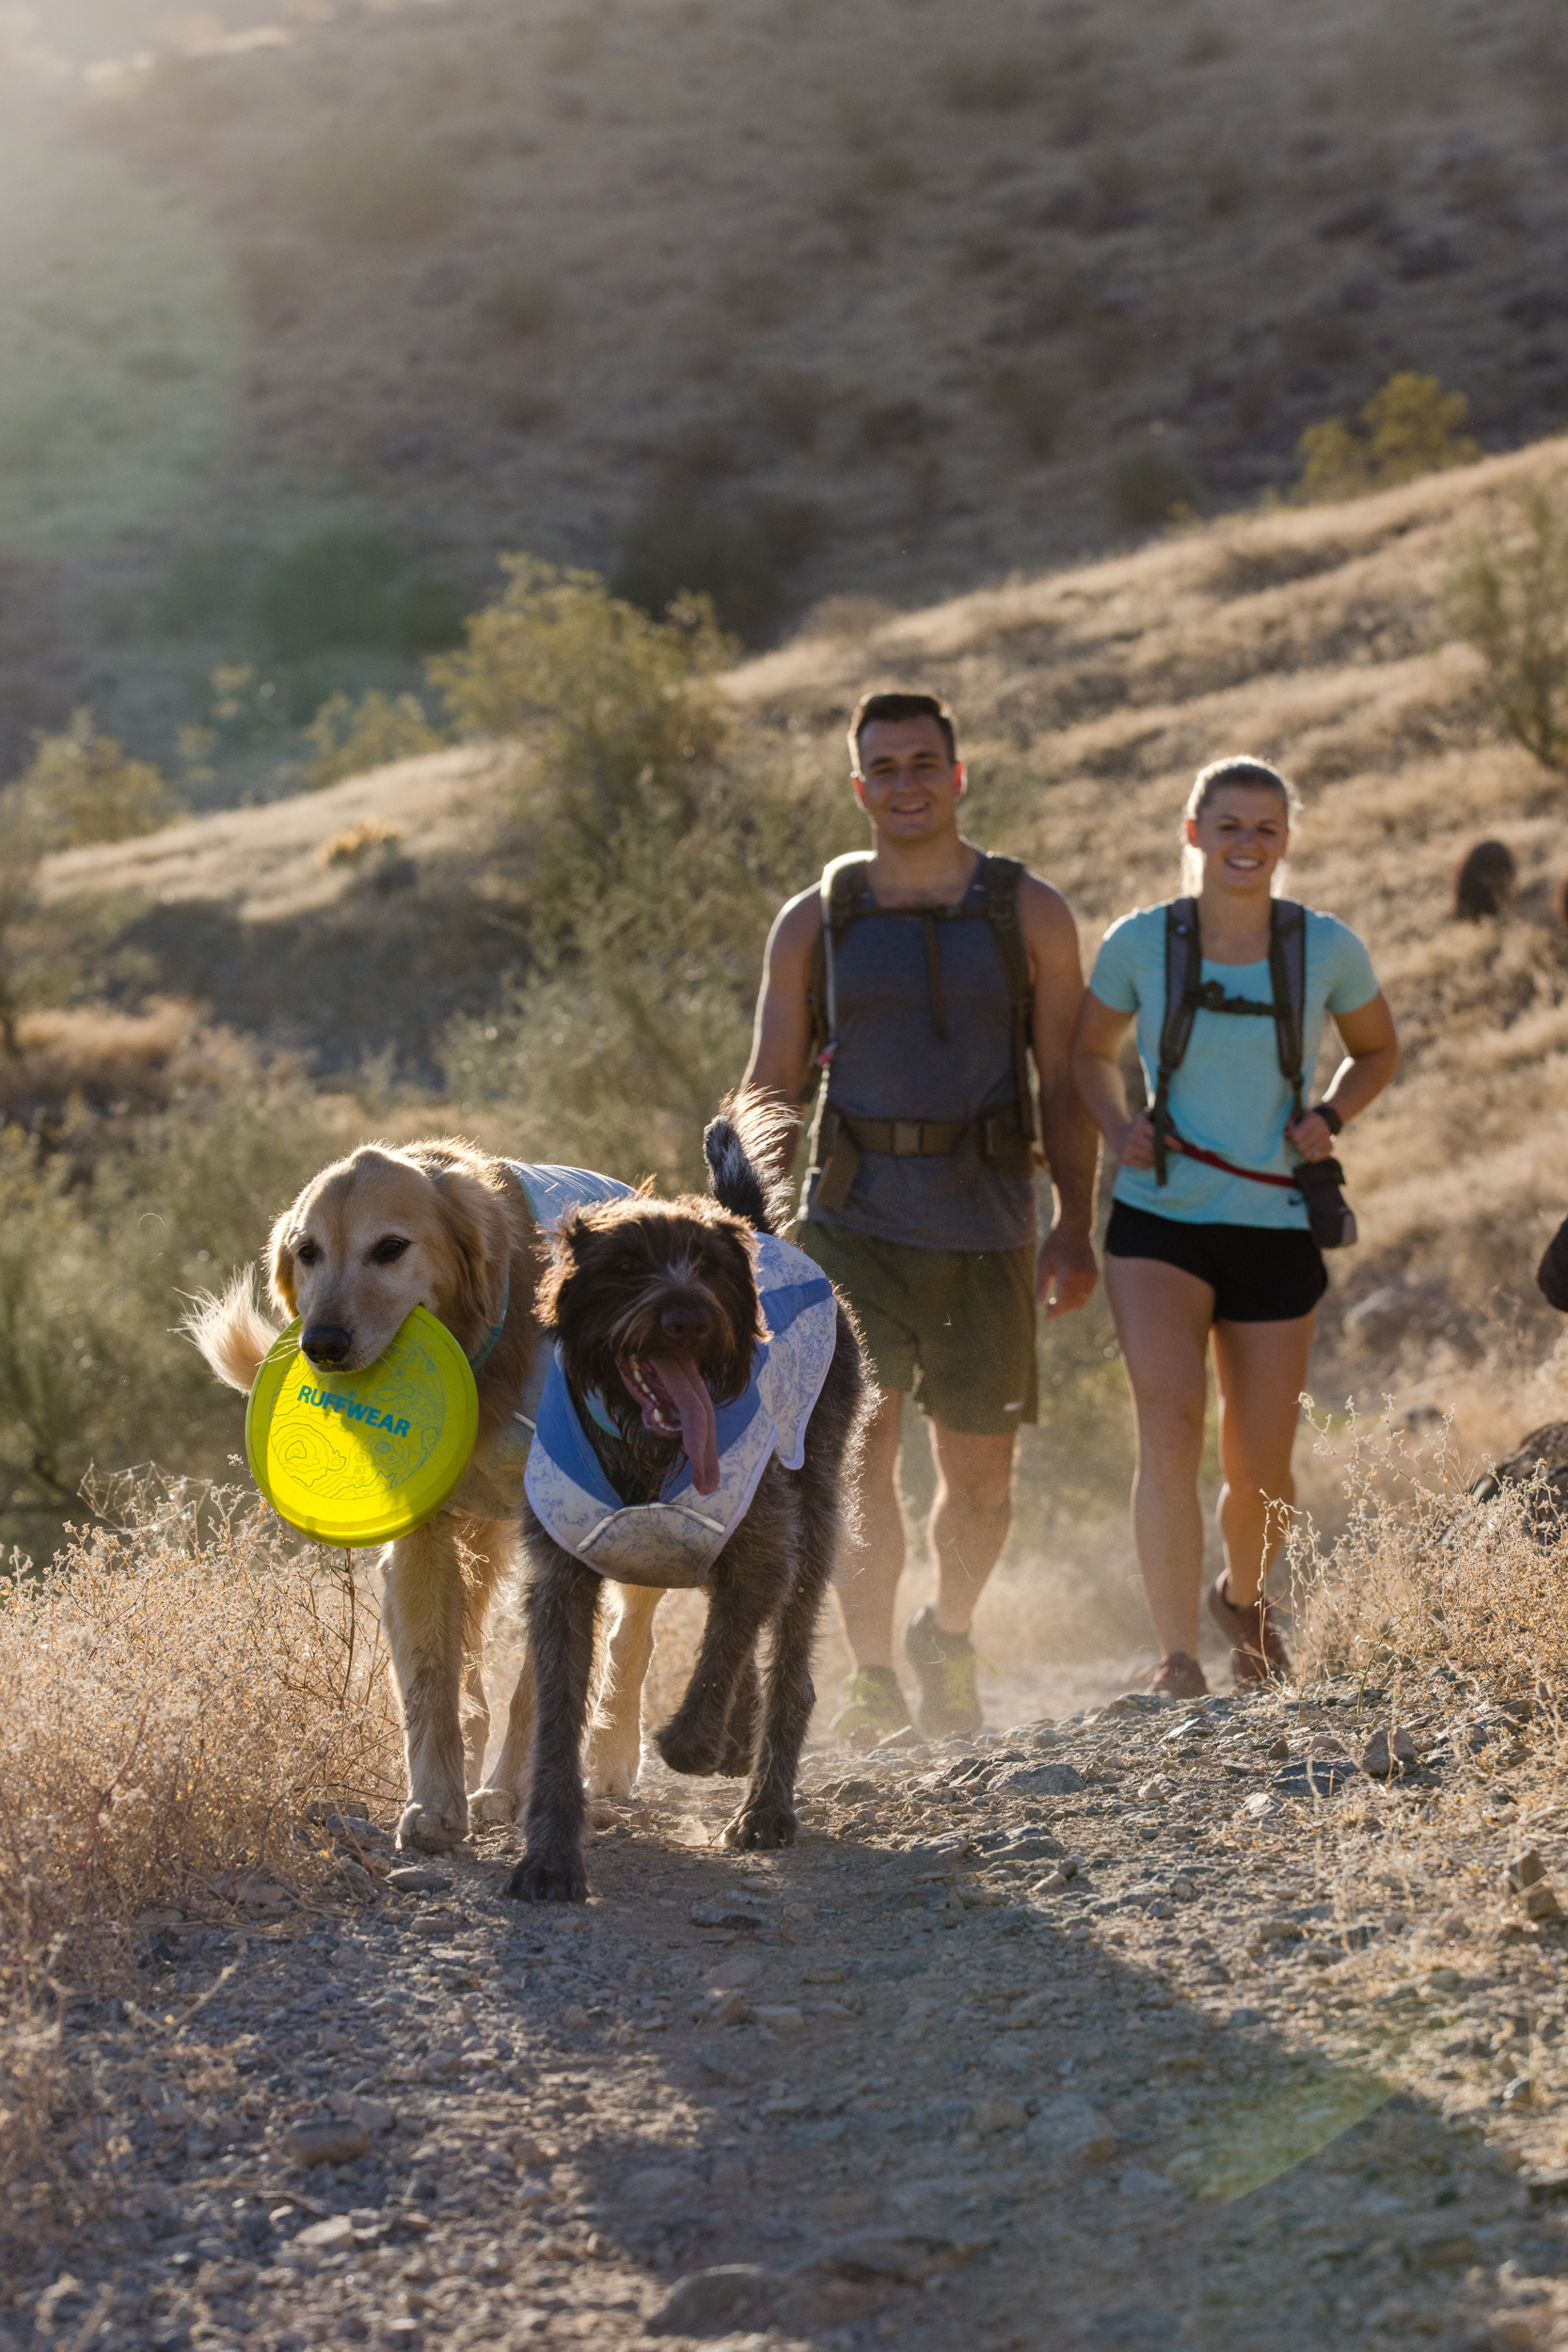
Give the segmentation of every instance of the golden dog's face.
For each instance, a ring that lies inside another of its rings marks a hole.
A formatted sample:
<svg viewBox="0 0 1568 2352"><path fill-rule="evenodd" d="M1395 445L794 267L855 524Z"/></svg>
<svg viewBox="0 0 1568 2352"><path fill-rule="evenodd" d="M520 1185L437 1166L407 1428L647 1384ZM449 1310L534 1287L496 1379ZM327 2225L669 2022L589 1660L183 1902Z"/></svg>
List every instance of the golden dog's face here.
<svg viewBox="0 0 1568 2352"><path fill-rule="evenodd" d="M498 1196L446 1147L420 1145L404 1152L370 1145L322 1173L277 1222L272 1241L272 1291L283 1311L301 1319L301 1349L319 1367L345 1372L365 1369L384 1352L413 1308L420 1305L445 1324L470 1356L501 1312L509 1256L504 1219Z"/></svg>

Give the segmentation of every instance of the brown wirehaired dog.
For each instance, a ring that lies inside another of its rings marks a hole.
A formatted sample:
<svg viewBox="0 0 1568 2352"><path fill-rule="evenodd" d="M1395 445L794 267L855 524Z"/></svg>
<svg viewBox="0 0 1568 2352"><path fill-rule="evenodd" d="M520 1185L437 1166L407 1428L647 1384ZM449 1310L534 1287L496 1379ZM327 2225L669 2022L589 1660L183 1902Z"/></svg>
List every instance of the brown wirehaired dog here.
<svg viewBox="0 0 1568 2352"><path fill-rule="evenodd" d="M533 1302L548 1256L517 1176L507 1165L457 1137L402 1146L369 1144L318 1174L275 1222L269 1247L270 1296L286 1320L300 1317L302 1351L324 1370L355 1371L375 1361L416 1305L436 1316L472 1360L499 1324L499 1336L476 1372L480 1419L476 1451L451 1502L434 1518L390 1546L384 1556L383 1620L404 1722L410 1798L400 1821L400 1844L429 1851L445 1851L466 1836L469 1812L510 1821L526 1781L531 1718L531 1678L525 1667L513 1701L507 1739L490 1788L479 1788L490 1724L482 1674L485 1625L492 1599L515 1558L523 1463L521 1446L505 1444L540 1334ZM200 1297L185 1326L214 1373L246 1393L278 1331L258 1308L249 1268L220 1296Z"/></svg>
<svg viewBox="0 0 1568 2352"><path fill-rule="evenodd" d="M786 1120L764 1097L738 1097L704 1136L715 1199L628 1200L576 1211L559 1228L555 1263L537 1297L540 1321L558 1337L561 1369L580 1434L623 1505L654 1504L684 1451L698 1497L714 1497L721 1484L715 1410L749 1391L758 1342L768 1338L757 1279L754 1233L772 1234L783 1206L768 1174ZM705 1576L711 1601L699 1656L682 1704L656 1741L673 1770L698 1774L751 1770L750 1787L722 1840L734 1848L770 1848L794 1842L794 1778L814 1700L809 1661L818 1609L845 1530L846 1466L860 1441L870 1393L853 1322L813 1265L803 1260L832 1349L806 1423L800 1469L788 1469L775 1448ZM581 1848L584 1790L579 1760L603 1569L550 1534L534 1506L539 1438L522 1519L536 1708L527 1850L506 1890L524 1900L584 1900L587 1892ZM765 1626L772 1630L759 1745L755 1649ZM646 1581L674 1581L655 1540Z"/></svg>

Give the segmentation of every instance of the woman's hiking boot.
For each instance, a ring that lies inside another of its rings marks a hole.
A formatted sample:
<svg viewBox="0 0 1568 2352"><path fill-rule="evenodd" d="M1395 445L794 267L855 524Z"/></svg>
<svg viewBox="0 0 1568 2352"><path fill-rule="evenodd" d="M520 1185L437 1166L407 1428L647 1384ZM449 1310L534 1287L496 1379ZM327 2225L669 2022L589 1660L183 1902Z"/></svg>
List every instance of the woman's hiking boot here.
<svg viewBox="0 0 1568 2352"><path fill-rule="evenodd" d="M844 1704L829 1724L830 1736L843 1740L868 1732L877 1740L905 1728L911 1720L908 1705L895 1670L877 1666L857 1668L847 1685Z"/></svg>
<svg viewBox="0 0 1568 2352"><path fill-rule="evenodd" d="M976 1659L969 1633L951 1634L942 1630L936 1623L934 1608L927 1604L911 1620L904 1637L905 1653L919 1677L922 1696L915 1722L924 1738L934 1740L950 1735L974 1733L982 1727L983 1717L976 1688Z"/></svg>
<svg viewBox="0 0 1568 2352"><path fill-rule="evenodd" d="M1196 1658L1181 1652L1173 1652L1163 1659L1148 1678L1147 1688L1152 1693L1176 1700L1189 1700L1208 1695L1208 1686L1204 1671Z"/></svg>
<svg viewBox="0 0 1568 2352"><path fill-rule="evenodd" d="M1258 1601L1244 1608L1232 1603L1227 1596L1224 1571L1209 1590L1208 1604L1212 1616L1231 1644L1231 1670L1237 1687L1291 1678L1292 1665L1276 1625L1278 1611L1259 1595Z"/></svg>

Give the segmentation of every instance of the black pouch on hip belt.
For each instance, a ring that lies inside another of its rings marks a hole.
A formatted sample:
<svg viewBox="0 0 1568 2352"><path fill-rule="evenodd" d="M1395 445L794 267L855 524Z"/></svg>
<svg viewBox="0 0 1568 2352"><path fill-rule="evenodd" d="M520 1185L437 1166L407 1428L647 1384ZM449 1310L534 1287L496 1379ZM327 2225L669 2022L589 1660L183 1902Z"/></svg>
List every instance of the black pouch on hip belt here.
<svg viewBox="0 0 1568 2352"><path fill-rule="evenodd" d="M1344 1171L1337 1157L1298 1165L1292 1172L1294 1183L1307 1206L1310 1234L1320 1248L1325 1250L1354 1245L1358 1238L1355 1216L1343 1193Z"/></svg>

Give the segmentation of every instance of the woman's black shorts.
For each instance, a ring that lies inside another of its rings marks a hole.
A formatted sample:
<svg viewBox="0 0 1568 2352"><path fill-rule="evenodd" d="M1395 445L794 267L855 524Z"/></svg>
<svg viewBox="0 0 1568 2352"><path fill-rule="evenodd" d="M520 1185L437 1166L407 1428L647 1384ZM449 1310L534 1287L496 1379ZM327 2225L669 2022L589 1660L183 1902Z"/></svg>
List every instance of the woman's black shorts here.
<svg viewBox="0 0 1568 2352"><path fill-rule="evenodd" d="M1313 1311L1328 1285L1322 1251L1308 1232L1299 1229L1269 1229L1231 1223L1182 1223L1117 1200L1114 1204L1105 1245L1107 1256L1154 1260L1172 1264L1210 1285L1215 1293L1214 1320L1255 1323L1296 1319Z"/></svg>

